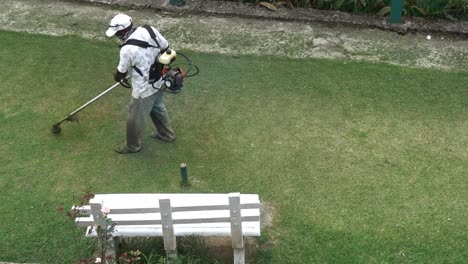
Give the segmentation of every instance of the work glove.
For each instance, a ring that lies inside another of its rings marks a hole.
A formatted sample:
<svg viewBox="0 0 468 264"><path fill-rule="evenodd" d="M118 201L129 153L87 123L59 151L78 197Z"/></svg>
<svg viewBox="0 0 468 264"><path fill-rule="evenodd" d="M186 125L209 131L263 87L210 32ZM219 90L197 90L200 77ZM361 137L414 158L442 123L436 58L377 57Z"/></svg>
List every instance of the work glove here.
<svg viewBox="0 0 468 264"><path fill-rule="evenodd" d="M120 83L123 87L127 88L131 88L131 87L128 83L126 79L126 77L127 73L122 73L117 70L114 75L114 79L115 81Z"/></svg>
<svg viewBox="0 0 468 264"><path fill-rule="evenodd" d="M114 79L116 82L120 82L125 79L126 75L126 73L122 73L117 70L114 75Z"/></svg>

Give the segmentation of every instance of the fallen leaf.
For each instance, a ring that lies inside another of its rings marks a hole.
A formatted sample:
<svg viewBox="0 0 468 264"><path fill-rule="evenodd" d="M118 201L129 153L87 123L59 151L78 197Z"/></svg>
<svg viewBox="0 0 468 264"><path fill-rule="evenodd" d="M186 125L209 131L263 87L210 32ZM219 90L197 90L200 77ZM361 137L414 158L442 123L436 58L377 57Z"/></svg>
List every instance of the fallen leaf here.
<svg viewBox="0 0 468 264"><path fill-rule="evenodd" d="M270 3L266 2L260 2L259 5L263 6L273 11L278 12L278 11L277 7Z"/></svg>

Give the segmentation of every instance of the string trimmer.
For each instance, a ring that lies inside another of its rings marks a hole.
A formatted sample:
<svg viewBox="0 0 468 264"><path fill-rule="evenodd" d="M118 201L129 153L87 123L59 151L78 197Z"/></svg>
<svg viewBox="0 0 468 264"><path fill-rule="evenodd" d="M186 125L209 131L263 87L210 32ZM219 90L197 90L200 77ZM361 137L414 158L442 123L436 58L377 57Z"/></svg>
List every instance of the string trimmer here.
<svg viewBox="0 0 468 264"><path fill-rule="evenodd" d="M116 83L95 97L69 114L64 118L58 122L53 125L51 129L51 132L55 134L60 134L61 130L60 124L65 121L75 122L73 121L78 121L78 117L76 114L104 95L106 94L118 86L121 85L125 87L129 88L130 86L126 80L125 81L119 82Z"/></svg>

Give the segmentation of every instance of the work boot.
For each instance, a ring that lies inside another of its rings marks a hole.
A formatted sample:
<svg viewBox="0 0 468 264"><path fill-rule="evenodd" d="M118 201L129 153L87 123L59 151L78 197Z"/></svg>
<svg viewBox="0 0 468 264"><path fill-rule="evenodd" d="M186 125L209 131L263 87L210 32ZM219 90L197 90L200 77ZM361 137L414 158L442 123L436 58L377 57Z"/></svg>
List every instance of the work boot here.
<svg viewBox="0 0 468 264"><path fill-rule="evenodd" d="M156 131L157 132L155 132L150 136L153 138L158 139L162 141L168 142L172 142L176 139L174 138L170 138L162 136Z"/></svg>
<svg viewBox="0 0 468 264"><path fill-rule="evenodd" d="M121 145L123 146L119 146L114 149L114 151L120 154L130 154L139 152L142 148L139 149L135 151L136 150L132 150L126 145Z"/></svg>

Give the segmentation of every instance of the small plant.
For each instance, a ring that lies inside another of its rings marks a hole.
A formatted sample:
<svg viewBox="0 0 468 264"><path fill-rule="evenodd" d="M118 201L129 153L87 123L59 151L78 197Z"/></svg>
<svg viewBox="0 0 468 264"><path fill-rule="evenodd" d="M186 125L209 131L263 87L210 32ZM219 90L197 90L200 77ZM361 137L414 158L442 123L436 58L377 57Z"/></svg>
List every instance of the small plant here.
<svg viewBox="0 0 468 264"><path fill-rule="evenodd" d="M86 258L78 260L77 264L126 264L167 264L167 259L152 252L147 256L138 250L134 251L123 252L117 260L112 255L106 256L106 249L110 247L115 247L112 234L114 231L116 224L108 216L111 211L108 207L103 207L101 210L101 216L98 220L98 222L94 227L97 238L96 245L97 243L97 257L93 258ZM67 220L73 224L71 226L73 231L77 230L75 224L75 220L81 213L80 208L88 204L91 199L94 198L94 193L91 192L91 188L84 189L84 194L77 198L75 204L70 210L66 210L62 203L56 207L57 211L65 216ZM175 264L183 264L182 259L177 259Z"/></svg>
<svg viewBox="0 0 468 264"><path fill-rule="evenodd" d="M114 231L116 224L112 222L112 219L107 217L110 212L110 208L102 208L101 210L102 214L98 221L98 223L95 227L95 229L97 236L100 256L101 260L105 260L107 264L108 263L113 263L114 259L112 256L106 256L106 249L109 247L115 247L112 234ZM133 263L132 261L127 263Z"/></svg>
<svg viewBox="0 0 468 264"><path fill-rule="evenodd" d="M84 194L77 199L77 201L73 207L69 210L65 210L63 204L58 205L57 207L57 211L61 213L65 213L66 217L74 222L75 218L79 215L80 212L78 208L82 207L87 204L88 204L90 200L94 197L94 195L91 191L91 188L88 188L84 190Z"/></svg>
<svg viewBox="0 0 468 264"><path fill-rule="evenodd" d="M114 243L112 239L112 233L115 227L115 223L112 223L112 219L107 217L110 212L110 208L101 208L102 216L95 227L96 232L98 240L97 242L99 249L99 256L93 261L90 259L82 259L77 262L78 264L99 263L115 263L114 257L110 256L106 256L106 248L110 246L114 247ZM73 229L75 229L75 220L81 213L80 209L87 204L89 204L89 202L95 195L91 192L91 188L86 188L83 195L78 198L74 206L69 210L65 210L64 206L62 205L57 206L57 211L64 213L66 217L73 222ZM131 262L124 262L127 263L133 263Z"/></svg>
<svg viewBox="0 0 468 264"><path fill-rule="evenodd" d="M119 258L119 263L125 264L130 263L142 263L142 258L143 254L138 250L137 251L133 251L127 252L122 253L120 257Z"/></svg>
<svg viewBox="0 0 468 264"><path fill-rule="evenodd" d="M85 248L79 246L82 241L78 241L78 237L82 235L82 231L76 228L75 219L80 213L79 208L89 203L89 200L94 197L94 194L92 193L90 188L84 189L84 194L77 198L77 200L75 196L73 200L76 200L75 205L70 210L66 210L63 204L58 205L56 208L57 212L61 215L64 220L64 226L69 226L70 230L71 237L73 238L75 249L81 248L84 252L88 252L94 248L95 244L88 240L87 239ZM83 264L92 263L91 259L82 259L78 261L79 264Z"/></svg>

